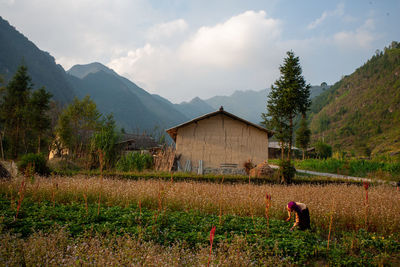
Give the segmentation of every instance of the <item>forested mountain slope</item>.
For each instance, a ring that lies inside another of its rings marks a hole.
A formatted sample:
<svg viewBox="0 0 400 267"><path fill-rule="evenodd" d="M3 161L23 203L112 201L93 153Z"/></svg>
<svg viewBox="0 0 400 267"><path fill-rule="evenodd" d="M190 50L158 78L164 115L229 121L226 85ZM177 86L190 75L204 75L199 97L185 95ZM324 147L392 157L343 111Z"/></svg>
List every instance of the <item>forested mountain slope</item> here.
<svg viewBox="0 0 400 267"><path fill-rule="evenodd" d="M311 109L310 116L312 135L313 140L323 140L332 145L337 150L353 151L357 155L377 154L400 151L400 43L393 42L384 52L379 51L367 62L350 75L343 78L329 89L314 99Z"/></svg>
<svg viewBox="0 0 400 267"><path fill-rule="evenodd" d="M52 93L54 99L62 103L67 103L73 99L74 93L71 85L68 83L65 71L60 65L56 64L54 58L48 53L41 50L33 43L1 17L0 18L0 75L2 75L6 82L13 76L20 65L23 64L28 67L28 73L32 79L35 89L44 86L46 90Z"/></svg>
<svg viewBox="0 0 400 267"><path fill-rule="evenodd" d="M161 97L152 95L147 92L132 82L116 73L100 63L92 63L85 65L77 65L68 70L70 83L74 86L77 96L81 98L88 95L95 101L98 107L99 111L105 114L113 113L114 117L119 125L129 132L142 131L151 131L156 128L159 129L164 129L186 121L188 118L175 109L173 105Z"/></svg>

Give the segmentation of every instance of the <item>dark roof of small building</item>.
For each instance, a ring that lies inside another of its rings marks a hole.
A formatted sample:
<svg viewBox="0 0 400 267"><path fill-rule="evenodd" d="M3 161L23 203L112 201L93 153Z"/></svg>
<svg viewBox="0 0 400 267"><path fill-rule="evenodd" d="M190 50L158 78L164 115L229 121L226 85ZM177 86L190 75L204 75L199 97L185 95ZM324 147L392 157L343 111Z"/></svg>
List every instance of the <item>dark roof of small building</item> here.
<svg viewBox="0 0 400 267"><path fill-rule="evenodd" d="M177 130L190 124L195 123L201 120L209 118L221 114L244 123L257 129L267 133L269 138L273 135L273 131L271 131L261 126L248 121L228 112L224 110L222 106L221 106L219 110L214 112L209 113L193 119L191 120L166 130L166 131L171 137L175 142L176 140Z"/></svg>
<svg viewBox="0 0 400 267"><path fill-rule="evenodd" d="M120 136L120 141L117 143L118 145L129 144L129 148L132 149L147 149L154 148L159 146L157 142L154 139L154 138L148 135L144 134L122 134L121 138Z"/></svg>
<svg viewBox="0 0 400 267"><path fill-rule="evenodd" d="M281 143L277 141L272 141L268 143L268 148L275 149L276 149L280 150L281 148ZM294 146L292 146L292 149L295 150L300 150L300 149Z"/></svg>

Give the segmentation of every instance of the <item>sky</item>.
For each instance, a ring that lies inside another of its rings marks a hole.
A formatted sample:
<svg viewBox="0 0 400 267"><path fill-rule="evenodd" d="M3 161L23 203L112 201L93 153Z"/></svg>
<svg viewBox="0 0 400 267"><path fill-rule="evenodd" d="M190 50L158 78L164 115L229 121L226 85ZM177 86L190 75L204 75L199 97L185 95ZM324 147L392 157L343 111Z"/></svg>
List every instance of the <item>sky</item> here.
<svg viewBox="0 0 400 267"><path fill-rule="evenodd" d="M150 93L158 94L175 103L188 101L197 96L205 99L217 95L229 95L238 90L259 90L270 87L279 77L279 69L288 50L299 56L305 80L314 86L325 82L332 84L340 80L342 76L350 74L368 60L378 49L382 50L393 41L400 41L400 0L378 0L365 1L359 0L337 1L305 0L301 1L275 0L75 0L0 0L0 15L41 49L48 52L67 70L74 65L100 62L126 77Z"/></svg>

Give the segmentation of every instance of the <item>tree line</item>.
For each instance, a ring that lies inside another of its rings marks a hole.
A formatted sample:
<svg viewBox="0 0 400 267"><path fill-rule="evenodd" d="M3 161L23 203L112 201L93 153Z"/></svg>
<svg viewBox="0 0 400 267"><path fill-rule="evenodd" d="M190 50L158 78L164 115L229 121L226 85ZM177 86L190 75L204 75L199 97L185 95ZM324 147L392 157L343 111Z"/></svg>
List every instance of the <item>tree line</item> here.
<svg viewBox="0 0 400 267"><path fill-rule="evenodd" d="M103 116L97 109L96 104L87 96L81 100L75 98L72 103L64 107L51 100L52 95L43 87L33 91L33 85L26 66L21 65L14 76L6 85L1 80L0 95L0 149L2 159L11 159L18 160L23 155L30 153L42 153L46 155L51 151L58 155L67 154L70 158L83 161L87 167L98 165L100 157L106 166L110 166L114 164L116 149L115 143L118 139L115 121L112 115Z"/></svg>

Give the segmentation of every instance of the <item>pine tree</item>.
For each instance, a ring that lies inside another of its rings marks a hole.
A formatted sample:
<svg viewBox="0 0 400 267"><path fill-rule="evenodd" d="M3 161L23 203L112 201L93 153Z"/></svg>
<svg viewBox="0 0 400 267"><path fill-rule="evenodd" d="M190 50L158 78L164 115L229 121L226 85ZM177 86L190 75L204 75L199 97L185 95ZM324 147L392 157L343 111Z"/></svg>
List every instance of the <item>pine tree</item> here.
<svg viewBox="0 0 400 267"><path fill-rule="evenodd" d="M33 135L37 137L37 152L40 153L41 151L42 140L45 132L49 130L51 126L51 120L48 113L50 109L50 101L52 94L48 92L43 87L33 93L30 100L30 108L31 106L30 113L30 127L33 133Z"/></svg>
<svg viewBox="0 0 400 267"><path fill-rule="evenodd" d="M286 166L290 169L292 169L291 162L292 147L293 139L294 119L299 113L304 117L311 103L310 98L310 85L306 83L302 74L302 69L299 62L299 58L295 56L293 52L289 51L286 58L284 60L284 64L280 66L280 77L271 87L271 91L268 97L267 106L268 112L262 116L265 120L265 125L276 132L275 136L281 144L281 166ZM292 177L282 175L282 180L285 182L289 182ZM287 159L285 159L284 150L285 144L287 147ZM285 170L281 168L281 174L293 172Z"/></svg>
<svg viewBox="0 0 400 267"><path fill-rule="evenodd" d="M0 113L0 145L1 159L3 160L5 159L4 154L4 148L3 144L4 134L4 121L1 115L1 111ZM4 78L0 75L0 99L3 99L6 88L7 87L3 86L4 82ZM2 105L2 101L0 104L0 108Z"/></svg>
<svg viewBox="0 0 400 267"><path fill-rule="evenodd" d="M2 127L1 135L1 139L5 139L9 145L9 155L13 158L17 158L21 153L36 152L40 152L40 148L41 140L50 127L49 117L47 113L49 109L49 103L51 96L44 88L31 92L33 86L26 67L22 64L18 69L15 75L1 93L0 115ZM3 141L0 146L3 157Z"/></svg>
<svg viewBox="0 0 400 267"><path fill-rule="evenodd" d="M18 70L6 87L0 111L1 117L3 121L4 133L9 142L11 151L11 158L17 158L21 149L21 143L25 143L25 132L27 123L27 119L30 91L32 88L31 78L27 75L27 67L23 65L18 68Z"/></svg>

